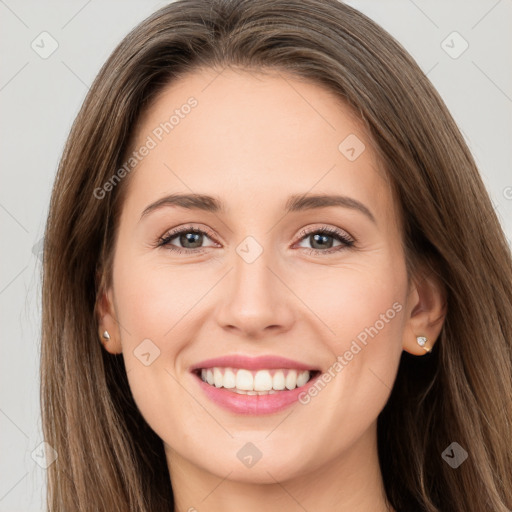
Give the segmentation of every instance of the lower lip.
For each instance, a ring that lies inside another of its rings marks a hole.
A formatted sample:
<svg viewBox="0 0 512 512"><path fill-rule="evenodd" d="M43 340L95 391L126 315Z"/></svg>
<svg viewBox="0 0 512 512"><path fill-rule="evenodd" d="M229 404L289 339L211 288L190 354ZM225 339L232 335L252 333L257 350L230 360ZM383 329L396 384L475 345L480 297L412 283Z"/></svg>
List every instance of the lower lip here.
<svg viewBox="0 0 512 512"><path fill-rule="evenodd" d="M277 391L273 394L261 395L251 395L241 394L221 388L210 385L202 380L198 375L194 374L194 376L198 381L200 387L205 393L209 399L225 409L235 413L249 415L259 415L275 413L281 411L295 403L303 392L307 392L308 388L314 384L320 374L314 377L304 385L293 390Z"/></svg>

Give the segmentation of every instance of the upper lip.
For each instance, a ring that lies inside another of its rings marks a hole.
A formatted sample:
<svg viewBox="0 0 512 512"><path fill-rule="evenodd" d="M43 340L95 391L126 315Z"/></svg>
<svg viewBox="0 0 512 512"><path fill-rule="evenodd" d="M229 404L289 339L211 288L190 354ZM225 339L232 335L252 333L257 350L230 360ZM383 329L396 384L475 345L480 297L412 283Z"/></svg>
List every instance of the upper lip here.
<svg viewBox="0 0 512 512"><path fill-rule="evenodd" d="M269 369L286 369L309 370L317 370L310 365L279 356L271 355L266 355L255 357L251 357L238 354L234 354L205 360L193 365L190 369L191 372L201 369L205 369L215 367L228 367L240 369L256 370Z"/></svg>

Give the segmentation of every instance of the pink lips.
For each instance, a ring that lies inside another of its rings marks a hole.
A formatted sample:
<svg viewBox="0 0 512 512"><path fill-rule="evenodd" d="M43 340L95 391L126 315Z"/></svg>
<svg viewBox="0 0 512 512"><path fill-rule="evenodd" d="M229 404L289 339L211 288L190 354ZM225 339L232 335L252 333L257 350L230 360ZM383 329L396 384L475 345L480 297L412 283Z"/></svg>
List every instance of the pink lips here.
<svg viewBox="0 0 512 512"><path fill-rule="evenodd" d="M239 355L231 355L205 360L191 367L189 371L194 371L199 369L217 367L230 367L240 369L254 370L267 369L287 369L310 370L317 370L309 365L292 360L287 358L271 355L255 357L250 357Z"/></svg>
<svg viewBox="0 0 512 512"><path fill-rule="evenodd" d="M231 412L247 415L258 415L276 413L297 402L300 394L307 391L314 383L320 375L320 371L303 386L290 390L277 391L273 394L263 395L249 395L241 394L222 388L218 388L202 381L198 374L198 370L216 367L227 367L250 370L271 369L291 369L317 371L311 366L278 356L262 356L254 358L238 355L215 358L203 361L191 367L190 370L194 375L200 387L209 399L223 408Z"/></svg>

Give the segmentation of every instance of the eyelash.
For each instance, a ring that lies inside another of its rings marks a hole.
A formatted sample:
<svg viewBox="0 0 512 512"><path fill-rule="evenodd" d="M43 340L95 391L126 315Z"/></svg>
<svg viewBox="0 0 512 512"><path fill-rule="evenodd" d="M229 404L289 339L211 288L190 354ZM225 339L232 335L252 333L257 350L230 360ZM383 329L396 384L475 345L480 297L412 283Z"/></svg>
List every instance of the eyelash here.
<svg viewBox="0 0 512 512"><path fill-rule="evenodd" d="M318 234L327 235L337 239L343 244L326 250L322 250L303 247L308 253L313 255L324 254L330 254L339 252L339 251L353 247L355 241L341 230L327 226L322 226L321 228L317 228L310 230L305 229L301 231L298 242L300 242L308 236L314 234ZM178 254L186 253L191 254L200 254L205 252L204 248L189 249L171 246L170 241L183 233L193 233L206 235L211 239L215 240L214 236L209 230L205 230L193 227L184 227L170 232L159 238L156 245L158 247L164 247Z"/></svg>

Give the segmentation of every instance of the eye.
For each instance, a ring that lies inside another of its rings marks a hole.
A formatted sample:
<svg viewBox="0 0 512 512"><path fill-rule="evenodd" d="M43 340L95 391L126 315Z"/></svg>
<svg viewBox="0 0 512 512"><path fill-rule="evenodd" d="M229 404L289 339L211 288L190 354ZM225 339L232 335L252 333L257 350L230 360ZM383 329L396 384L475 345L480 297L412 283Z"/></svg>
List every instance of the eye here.
<svg viewBox="0 0 512 512"><path fill-rule="evenodd" d="M212 234L208 231L193 227L183 227L169 232L159 239L157 245L159 247L165 247L170 250L179 253L197 253L204 252L203 249L209 246L204 246L202 245L205 239L212 239ZM176 239L181 246L176 246L170 242ZM211 244L210 246L215 246L215 244Z"/></svg>
<svg viewBox="0 0 512 512"><path fill-rule="evenodd" d="M320 228L304 230L300 233L300 243L309 242L313 245L311 248L300 246L311 254L329 254L341 251L354 245L354 240L345 232L339 229L326 226ZM156 245L158 247L164 247L179 254L184 253L202 253L206 247L215 247L216 243L205 246L203 244L205 240L210 240L214 239L214 235L210 231L188 226L172 230L159 239ZM176 246L172 240L177 240L180 246ZM335 241L338 241L338 245L335 245Z"/></svg>
<svg viewBox="0 0 512 512"><path fill-rule="evenodd" d="M339 229L326 226L323 227L309 230L303 230L300 234L301 238L301 242L309 242L312 246L311 248L303 247L309 254L319 254L324 253L331 254L352 247L354 244L354 240L345 232ZM335 239L340 244L335 247L334 243Z"/></svg>

